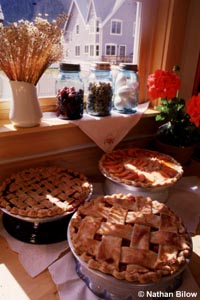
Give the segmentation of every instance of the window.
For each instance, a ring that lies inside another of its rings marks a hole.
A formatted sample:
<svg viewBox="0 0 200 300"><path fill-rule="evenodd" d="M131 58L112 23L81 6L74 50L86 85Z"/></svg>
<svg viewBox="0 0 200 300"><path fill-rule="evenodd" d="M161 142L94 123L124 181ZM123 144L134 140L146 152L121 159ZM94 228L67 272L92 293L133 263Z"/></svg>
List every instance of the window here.
<svg viewBox="0 0 200 300"><path fill-rule="evenodd" d="M99 45L96 45L96 56L99 56Z"/></svg>
<svg viewBox="0 0 200 300"><path fill-rule="evenodd" d="M77 45L75 47L75 56L80 56L80 47L81 46Z"/></svg>
<svg viewBox="0 0 200 300"><path fill-rule="evenodd" d="M120 45L119 48L119 56L125 56L126 54L126 46L122 45Z"/></svg>
<svg viewBox="0 0 200 300"><path fill-rule="evenodd" d="M91 57L94 56L94 45L90 45L90 55Z"/></svg>
<svg viewBox="0 0 200 300"><path fill-rule="evenodd" d="M98 19L96 22L96 33L99 33L100 29L99 24L100 26L100 23Z"/></svg>
<svg viewBox="0 0 200 300"><path fill-rule="evenodd" d="M76 26L76 34L79 34L79 30L80 30L78 23Z"/></svg>
<svg viewBox="0 0 200 300"><path fill-rule="evenodd" d="M115 34L120 35L122 34L122 21L114 20L112 20L111 23L111 34Z"/></svg>
<svg viewBox="0 0 200 300"><path fill-rule="evenodd" d="M87 54L89 53L89 45L85 45L84 48L84 53Z"/></svg>
<svg viewBox="0 0 200 300"><path fill-rule="evenodd" d="M190 52L187 46L184 50L185 26L187 19L188 21L189 31L187 30L188 34L194 31L195 33L198 26L198 18L193 18L192 14L196 12L193 2L197 1L189 1L167 0L163 1L151 0L138 0L137 3L141 5L141 15L137 16L141 23L140 28L137 29L139 33L135 39L138 39L138 45L139 53L136 59L139 66L140 86L140 100L145 102L146 96L146 79L149 73L153 72L157 68L170 69L175 64L183 65L183 76L187 76L188 70L186 67L186 60L183 60L183 53L185 50L184 57L187 58L187 51ZM110 34L113 29L113 35L119 35L119 31L123 35L124 24L121 20L116 18L109 25ZM187 91L193 86L193 79L195 75L196 67L198 59L195 55L189 55L189 59L194 67L194 73L191 72L191 75L189 79L187 77ZM0 90L3 85L3 88L0 92L0 98L7 99L7 92L9 84L4 85L4 76L0 71ZM124 50L120 49L117 49L113 43L105 46L108 55L114 55ZM72 42L73 36L72 34L68 42L72 44L70 50L66 50L68 54L75 53L74 46ZM95 32L100 29L98 22L95 22L94 26ZM93 50L86 46L88 50L88 54L94 53L94 59L96 49ZM78 58L80 55L80 46L77 46L76 52ZM197 44L193 43L193 53L194 53L196 45ZM38 1L34 8L38 8L40 1ZM136 51L134 48L133 53L133 57L135 57ZM193 38L189 44L196 40ZM1 105L0 110L5 108ZM127 0L129 3L134 0ZM89 27L85 30L89 32ZM80 37L80 26L79 28L79 34ZM83 51L87 53L87 49ZM21 9L20 11L20 18L21 16ZM179 46L177 48L177 42Z"/></svg>
<svg viewBox="0 0 200 300"><path fill-rule="evenodd" d="M116 45L106 45L106 55L116 55Z"/></svg>

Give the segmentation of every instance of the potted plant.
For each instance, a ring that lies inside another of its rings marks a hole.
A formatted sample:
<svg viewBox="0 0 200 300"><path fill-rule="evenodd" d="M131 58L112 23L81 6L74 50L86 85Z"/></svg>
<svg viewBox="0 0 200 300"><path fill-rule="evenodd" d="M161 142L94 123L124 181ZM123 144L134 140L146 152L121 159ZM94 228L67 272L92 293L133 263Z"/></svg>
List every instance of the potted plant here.
<svg viewBox="0 0 200 300"><path fill-rule="evenodd" d="M156 121L159 121L161 124L156 135L156 146L159 151L164 152L171 155L181 163L186 164L194 152L194 148L200 139L200 95L194 96L186 102L178 97L178 92L181 83L179 77L176 72L179 68L175 67L172 71L157 70L148 76L147 84L149 99L154 100L160 98L160 104L155 108L159 111L156 117Z"/></svg>

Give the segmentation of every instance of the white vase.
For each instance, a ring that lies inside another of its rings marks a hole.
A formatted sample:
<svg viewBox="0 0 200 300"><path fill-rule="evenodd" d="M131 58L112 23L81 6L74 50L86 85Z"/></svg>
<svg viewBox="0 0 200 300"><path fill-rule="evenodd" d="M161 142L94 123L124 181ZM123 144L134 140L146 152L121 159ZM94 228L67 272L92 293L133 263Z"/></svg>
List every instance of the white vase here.
<svg viewBox="0 0 200 300"><path fill-rule="evenodd" d="M41 109L38 100L36 86L30 83L21 81L10 81L11 88L12 92L12 97L9 117L14 126L21 127L33 127L39 125L41 121L42 115Z"/></svg>

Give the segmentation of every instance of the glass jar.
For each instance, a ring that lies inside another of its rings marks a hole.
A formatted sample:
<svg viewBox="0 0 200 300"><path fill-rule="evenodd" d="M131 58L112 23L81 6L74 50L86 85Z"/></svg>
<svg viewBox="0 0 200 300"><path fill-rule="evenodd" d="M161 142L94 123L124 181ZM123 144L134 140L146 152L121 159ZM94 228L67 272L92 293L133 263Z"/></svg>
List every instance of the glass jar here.
<svg viewBox="0 0 200 300"><path fill-rule="evenodd" d="M113 94L112 85L112 78L110 70L110 64L105 62L96 62L98 63L94 63L91 67L91 71L88 80L88 92L86 104L86 109L89 114L97 116L105 116L110 115L110 114L112 107L112 98Z"/></svg>
<svg viewBox="0 0 200 300"><path fill-rule="evenodd" d="M80 65L78 64L60 63L60 71L58 77L56 81L56 93L57 103L56 101L57 114L60 118L73 120L82 118L83 114L84 104L84 85L80 73Z"/></svg>
<svg viewBox="0 0 200 300"><path fill-rule="evenodd" d="M137 65L133 64L121 63L119 66L119 71L116 77L114 91L114 98L113 103L114 107L118 112L126 114L133 113L135 112L138 105L138 104L139 82Z"/></svg>

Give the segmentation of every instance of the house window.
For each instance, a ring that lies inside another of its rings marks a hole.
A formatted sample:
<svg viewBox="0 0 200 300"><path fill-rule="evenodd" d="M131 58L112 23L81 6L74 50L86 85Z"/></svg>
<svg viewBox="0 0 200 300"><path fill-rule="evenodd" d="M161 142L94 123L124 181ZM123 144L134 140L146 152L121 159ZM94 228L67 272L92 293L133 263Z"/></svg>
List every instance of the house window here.
<svg viewBox="0 0 200 300"><path fill-rule="evenodd" d="M76 45L75 48L75 56L80 56L80 45Z"/></svg>
<svg viewBox="0 0 200 300"><path fill-rule="evenodd" d="M96 45L96 56L99 56L99 45Z"/></svg>
<svg viewBox="0 0 200 300"><path fill-rule="evenodd" d="M112 56L110 55L116 55L116 45L108 45L110 44L106 45L106 55Z"/></svg>
<svg viewBox="0 0 200 300"><path fill-rule="evenodd" d="M80 34L79 33L80 28L78 24L76 26L76 34Z"/></svg>
<svg viewBox="0 0 200 300"><path fill-rule="evenodd" d="M122 45L120 45L119 48L119 56L125 56L126 54L126 46Z"/></svg>
<svg viewBox="0 0 200 300"><path fill-rule="evenodd" d="M100 23L98 19L96 22L96 33L99 33L100 30L99 25Z"/></svg>
<svg viewBox="0 0 200 300"><path fill-rule="evenodd" d="M89 45L85 45L84 48L84 53L87 54L89 53Z"/></svg>
<svg viewBox="0 0 200 300"><path fill-rule="evenodd" d="M94 45L90 45L90 56L94 56Z"/></svg>
<svg viewBox="0 0 200 300"><path fill-rule="evenodd" d="M111 23L111 34L121 35L122 33L122 21L116 20L112 20Z"/></svg>

